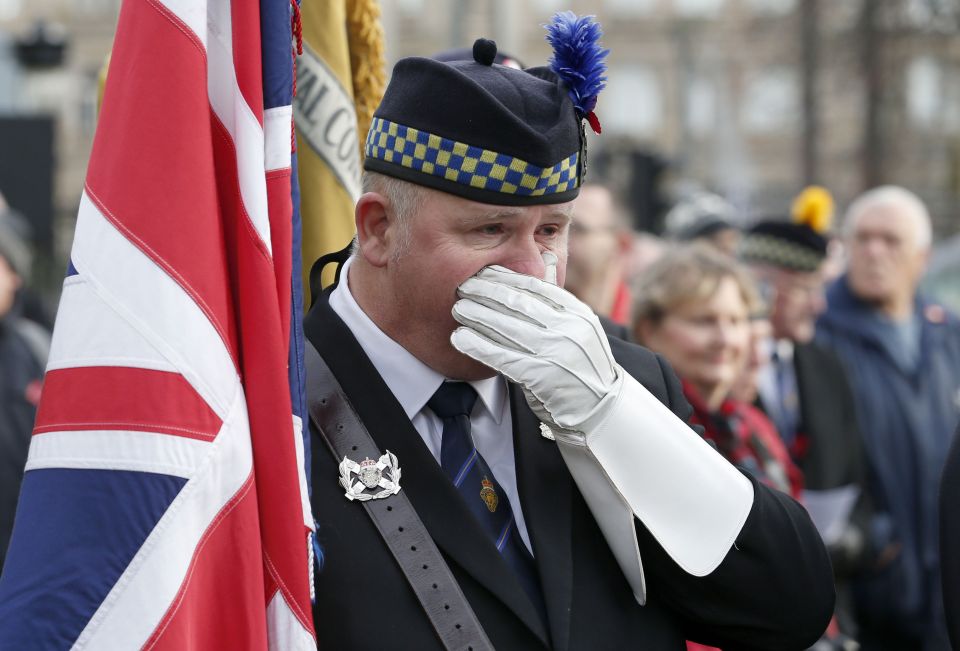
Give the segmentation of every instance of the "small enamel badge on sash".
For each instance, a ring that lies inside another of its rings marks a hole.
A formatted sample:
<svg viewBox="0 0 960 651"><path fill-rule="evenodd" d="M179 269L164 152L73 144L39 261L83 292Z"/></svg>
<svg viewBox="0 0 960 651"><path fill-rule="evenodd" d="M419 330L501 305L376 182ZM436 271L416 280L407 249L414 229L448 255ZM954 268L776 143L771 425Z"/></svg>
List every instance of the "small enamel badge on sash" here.
<svg viewBox="0 0 960 651"><path fill-rule="evenodd" d="M345 497L349 500L363 501L386 498L399 492L401 472L396 455L387 450L377 461L367 458L358 463L345 456L339 466L341 486L346 490Z"/></svg>

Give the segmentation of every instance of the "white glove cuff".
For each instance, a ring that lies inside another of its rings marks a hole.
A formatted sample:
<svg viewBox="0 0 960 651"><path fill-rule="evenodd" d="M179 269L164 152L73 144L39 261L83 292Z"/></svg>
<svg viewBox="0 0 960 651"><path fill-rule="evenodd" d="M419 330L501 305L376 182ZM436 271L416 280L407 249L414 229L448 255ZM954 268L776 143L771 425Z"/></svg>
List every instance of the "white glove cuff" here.
<svg viewBox="0 0 960 651"><path fill-rule="evenodd" d="M722 562L740 531L752 507L754 495L753 486L744 476L629 374L621 372L622 388L614 393L615 403L593 411L594 416L583 423L586 445L563 432L557 432L557 442L580 489L598 520L627 577L642 575L638 561L628 570L623 564L629 557L615 548L625 549L628 541L636 548L636 540L627 541L620 522L625 515L599 514L594 505L611 504L611 490L619 495L624 508L640 519L672 559L683 569L694 576L706 576ZM610 540L608 530L621 530L619 542ZM583 460L589 457L595 463L592 473ZM631 580L635 593L642 584ZM570 464L571 457L577 457L580 462Z"/></svg>
<svg viewBox="0 0 960 651"><path fill-rule="evenodd" d="M585 415L581 414L557 415L550 413L544 404L542 408L545 413L549 415L550 425L555 434L568 439L572 442L579 440L582 446L584 439L584 433L596 428L595 423L599 423L606 419L608 412L613 408L621 389L623 382L623 378L627 375L620 366L616 364L615 369L616 376L605 396ZM572 420L576 420L576 423L567 423Z"/></svg>

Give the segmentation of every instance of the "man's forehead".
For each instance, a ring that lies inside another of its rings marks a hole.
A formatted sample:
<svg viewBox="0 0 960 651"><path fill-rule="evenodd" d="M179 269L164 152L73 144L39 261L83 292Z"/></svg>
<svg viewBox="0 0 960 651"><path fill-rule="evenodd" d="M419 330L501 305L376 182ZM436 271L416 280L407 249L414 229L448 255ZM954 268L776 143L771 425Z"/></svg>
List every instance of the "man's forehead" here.
<svg viewBox="0 0 960 651"><path fill-rule="evenodd" d="M823 266L822 264L812 271L789 270L785 269L781 270L783 280L788 283L797 286L817 286L823 283Z"/></svg>
<svg viewBox="0 0 960 651"><path fill-rule="evenodd" d="M573 213L573 201L555 204L543 204L527 206L510 206L482 203L445 193L432 191L431 195L439 199L444 205L446 210L466 220L481 220L518 218L534 214L538 215L544 218L559 218L570 219Z"/></svg>
<svg viewBox="0 0 960 651"><path fill-rule="evenodd" d="M895 231L899 233L904 233L910 231L913 221L913 216L909 211L909 207L891 203L873 205L863 210L856 218L853 230L860 231L868 230L873 231Z"/></svg>
<svg viewBox="0 0 960 651"><path fill-rule="evenodd" d="M563 217L569 220L573 217L574 211L574 201L566 202L565 203L544 205L540 207L544 215L550 217Z"/></svg>

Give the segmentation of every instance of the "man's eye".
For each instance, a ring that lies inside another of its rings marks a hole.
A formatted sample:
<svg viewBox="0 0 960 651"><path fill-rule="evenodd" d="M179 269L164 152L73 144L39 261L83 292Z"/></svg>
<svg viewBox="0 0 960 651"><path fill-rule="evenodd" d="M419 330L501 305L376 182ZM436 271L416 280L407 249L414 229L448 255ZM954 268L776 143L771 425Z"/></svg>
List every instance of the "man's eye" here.
<svg viewBox="0 0 960 651"><path fill-rule="evenodd" d="M540 228L542 234L548 236L555 236L559 234L561 230L560 227L553 225L547 225Z"/></svg>
<svg viewBox="0 0 960 651"><path fill-rule="evenodd" d="M488 224L483 226L479 229L483 234L494 235L499 234L503 232L503 228L501 224Z"/></svg>

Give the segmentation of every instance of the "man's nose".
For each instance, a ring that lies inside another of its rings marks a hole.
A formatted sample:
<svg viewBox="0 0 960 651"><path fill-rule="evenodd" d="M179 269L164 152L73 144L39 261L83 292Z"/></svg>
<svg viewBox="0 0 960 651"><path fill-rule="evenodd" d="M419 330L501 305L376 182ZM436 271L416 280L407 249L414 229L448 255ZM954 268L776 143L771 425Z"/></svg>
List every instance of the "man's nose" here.
<svg viewBox="0 0 960 651"><path fill-rule="evenodd" d="M544 248L532 237L523 237L516 240L497 263L515 272L543 279L545 274L545 266L542 254Z"/></svg>
<svg viewBox="0 0 960 651"><path fill-rule="evenodd" d="M876 237L872 237L866 240L865 247L864 247L867 253L872 257L878 257L884 255L887 251L886 243L880 238Z"/></svg>

